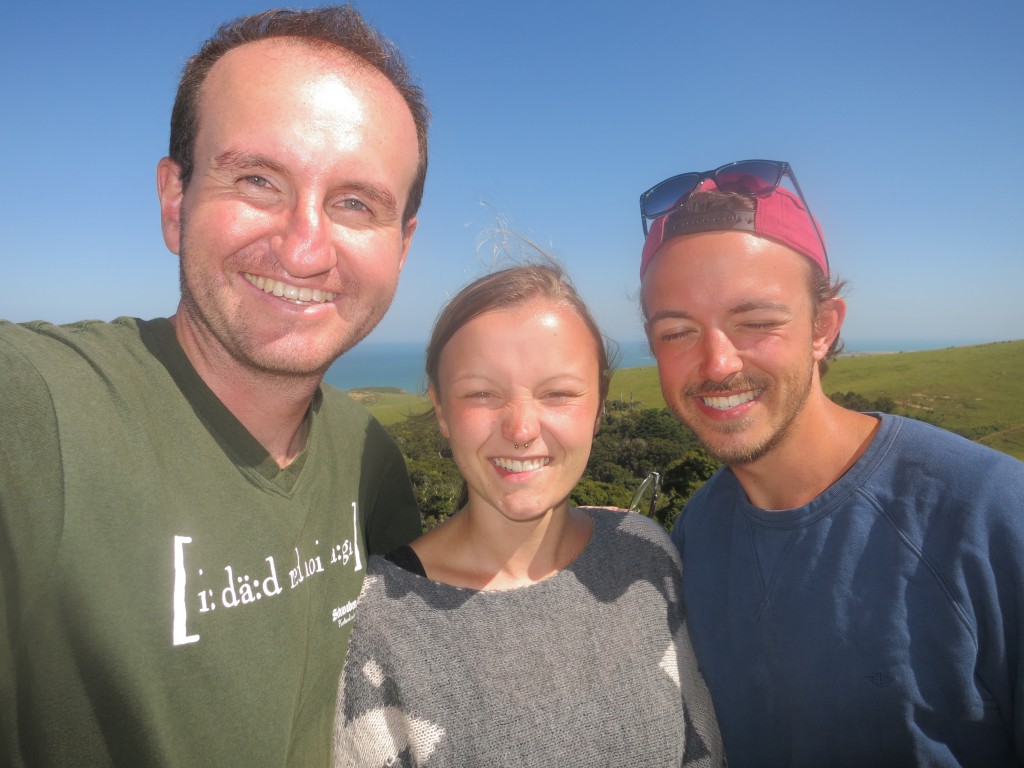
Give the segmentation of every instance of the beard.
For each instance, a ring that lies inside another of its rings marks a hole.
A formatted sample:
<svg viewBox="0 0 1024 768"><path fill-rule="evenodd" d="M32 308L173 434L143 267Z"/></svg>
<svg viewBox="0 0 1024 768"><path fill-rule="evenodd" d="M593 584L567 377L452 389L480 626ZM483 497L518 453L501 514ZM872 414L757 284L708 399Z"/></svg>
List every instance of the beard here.
<svg viewBox="0 0 1024 768"><path fill-rule="evenodd" d="M817 364L812 359L807 370L794 371L781 380L781 384L772 384L767 377L736 375L722 382L706 381L695 387L687 388L682 394L682 401L673 397L669 405L675 416L695 433L710 456L720 463L730 466L738 466L755 462L773 451L787 439L793 423L802 411L810 395L813 384L813 366ZM713 396L741 389L761 389L760 397L779 391L782 396L773 413L766 414L770 420L767 434L747 441L731 437L740 435L755 423L755 417L742 418L734 422L712 425L687 413L680 403L702 396Z"/></svg>
<svg viewBox="0 0 1024 768"><path fill-rule="evenodd" d="M318 332L312 332L309 325L297 318L290 328L284 319L276 328L269 328L258 310L244 305L225 282L224 273L216 267L208 267L202 256L191 259L192 249L186 245L185 222L181 222L179 276L182 311L198 336L228 355L240 366L263 377L285 381L314 378L320 379L337 359L369 334L382 318L390 306L396 287L368 301L351 281L340 294L350 317L340 317Z"/></svg>

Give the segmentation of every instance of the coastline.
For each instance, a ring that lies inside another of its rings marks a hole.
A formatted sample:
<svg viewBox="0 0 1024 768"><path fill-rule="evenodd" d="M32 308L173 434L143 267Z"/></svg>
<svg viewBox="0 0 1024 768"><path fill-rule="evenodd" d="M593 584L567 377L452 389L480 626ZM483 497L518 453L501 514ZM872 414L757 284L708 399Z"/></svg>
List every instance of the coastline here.
<svg viewBox="0 0 1024 768"><path fill-rule="evenodd" d="M426 342L371 342L360 343L336 361L330 368L325 376L326 382L344 391L397 388L406 393L426 394L426 380L423 370ZM645 340L614 341L619 353L616 368L646 367L656 365Z"/></svg>
<svg viewBox="0 0 1024 768"><path fill-rule="evenodd" d="M404 393L426 394L426 382L423 370L425 342L371 342L362 342L337 360L324 376L326 382L344 391L361 390L398 390ZM846 342L841 357L849 357L923 351L996 343L1004 340L958 339L853 339ZM645 340L615 341L619 351L617 369L642 368L656 365Z"/></svg>

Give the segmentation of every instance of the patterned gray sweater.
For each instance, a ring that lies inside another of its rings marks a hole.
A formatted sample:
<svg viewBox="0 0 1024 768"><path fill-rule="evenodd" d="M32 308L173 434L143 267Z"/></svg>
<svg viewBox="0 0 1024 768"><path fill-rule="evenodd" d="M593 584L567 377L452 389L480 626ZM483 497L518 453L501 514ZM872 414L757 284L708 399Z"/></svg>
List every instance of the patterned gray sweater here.
<svg viewBox="0 0 1024 768"><path fill-rule="evenodd" d="M339 767L416 766L722 766L721 744L708 691L697 668L682 616L679 555L665 533L645 516L591 509L595 530L586 548L569 567L541 583L506 591L475 591L423 579L377 556L370 560L341 682L335 729L335 765Z"/></svg>

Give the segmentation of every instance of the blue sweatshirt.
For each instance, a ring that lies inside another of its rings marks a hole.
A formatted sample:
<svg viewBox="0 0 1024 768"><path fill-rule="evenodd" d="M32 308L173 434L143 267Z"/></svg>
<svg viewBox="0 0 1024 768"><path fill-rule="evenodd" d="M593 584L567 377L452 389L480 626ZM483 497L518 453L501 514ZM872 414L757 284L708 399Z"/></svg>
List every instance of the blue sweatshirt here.
<svg viewBox="0 0 1024 768"><path fill-rule="evenodd" d="M694 495L671 534L684 559L684 602L696 655L710 688L730 766L977 766L987 768L1024 765L1024 463L924 423L875 413L882 421L869 449L845 475L806 506L782 511L766 511L751 505L732 471L724 468Z"/></svg>

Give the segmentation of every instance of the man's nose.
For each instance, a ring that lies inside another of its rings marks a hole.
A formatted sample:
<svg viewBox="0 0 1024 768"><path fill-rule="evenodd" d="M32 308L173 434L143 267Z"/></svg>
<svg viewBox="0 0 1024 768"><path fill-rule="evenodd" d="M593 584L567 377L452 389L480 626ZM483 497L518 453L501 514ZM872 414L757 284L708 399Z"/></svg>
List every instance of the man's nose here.
<svg viewBox="0 0 1024 768"><path fill-rule="evenodd" d="M282 223L282 231L271 239L272 252L279 262L290 275L297 277L309 277L329 271L337 262L331 235L332 222L319 205L311 202L307 202L289 211Z"/></svg>
<svg viewBox="0 0 1024 768"><path fill-rule="evenodd" d="M716 329L709 329L705 334L701 342L702 351L701 370L702 376L709 381L719 382L724 381L734 374L742 370L743 362L736 347L728 335L723 331Z"/></svg>

